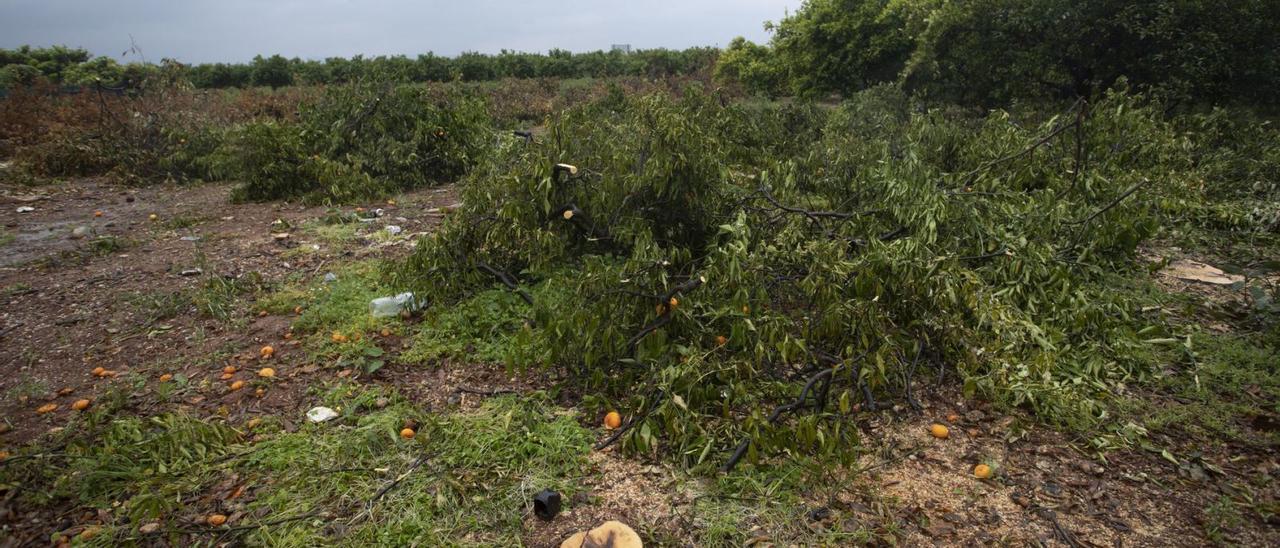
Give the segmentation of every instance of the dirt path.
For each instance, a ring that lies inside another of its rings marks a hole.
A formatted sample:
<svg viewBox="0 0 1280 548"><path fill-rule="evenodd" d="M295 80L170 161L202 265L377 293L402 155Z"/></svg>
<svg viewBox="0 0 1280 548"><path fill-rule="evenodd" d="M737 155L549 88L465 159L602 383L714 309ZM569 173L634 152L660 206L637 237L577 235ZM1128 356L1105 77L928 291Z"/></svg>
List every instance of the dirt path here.
<svg viewBox="0 0 1280 548"><path fill-rule="evenodd" d="M300 236L296 228L327 213L327 208L280 203L231 204L229 185L163 186L134 189L113 187L93 180L35 189L0 189L0 195L24 197L22 201L10 201L0 213L0 222L13 241L0 248L0 337L5 349L0 358L0 410L7 419L6 444L20 443L58 423L57 412L39 416L33 412L42 403L53 402L63 411L76 399L98 397L107 382L91 373L97 366L121 376L131 372L154 378L163 373L197 376L219 372L239 354L272 341L280 347L280 361L290 363L292 343L282 339L291 320L276 316L259 317L242 326L217 319L221 307L233 307L234 292L276 284L292 278L323 276L327 267L365 255L389 255L398 251L357 241L346 245ZM452 204L457 199L452 188L422 191L400 198L396 206L375 204L386 213L375 221L376 225L395 224L407 233L429 230L441 219L425 210ZM190 302L184 297L208 291L206 302ZM290 252L309 245L308 253ZM31 207L35 210L19 213L18 207ZM86 235L73 234L79 226Z"/></svg>

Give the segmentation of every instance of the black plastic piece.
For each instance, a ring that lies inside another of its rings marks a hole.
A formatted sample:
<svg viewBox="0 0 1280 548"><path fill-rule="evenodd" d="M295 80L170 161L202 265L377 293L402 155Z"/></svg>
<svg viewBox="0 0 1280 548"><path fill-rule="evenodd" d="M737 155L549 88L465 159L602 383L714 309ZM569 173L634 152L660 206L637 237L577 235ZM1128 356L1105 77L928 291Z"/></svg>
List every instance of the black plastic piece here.
<svg viewBox="0 0 1280 548"><path fill-rule="evenodd" d="M562 497L559 492L545 489L534 496L534 512L536 516L544 520L552 520L561 511L562 501Z"/></svg>

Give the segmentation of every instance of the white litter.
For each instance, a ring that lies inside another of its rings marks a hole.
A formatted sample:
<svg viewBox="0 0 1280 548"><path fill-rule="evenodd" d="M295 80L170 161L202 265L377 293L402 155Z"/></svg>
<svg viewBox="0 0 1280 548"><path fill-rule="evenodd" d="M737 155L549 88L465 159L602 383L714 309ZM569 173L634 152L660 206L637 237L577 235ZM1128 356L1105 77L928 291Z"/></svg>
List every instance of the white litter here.
<svg viewBox="0 0 1280 548"><path fill-rule="evenodd" d="M25 213L35 211L35 208L30 206L23 206L16 208L16 212L19 213Z"/></svg>
<svg viewBox="0 0 1280 548"><path fill-rule="evenodd" d="M310 409L306 414L308 420L314 423L319 423L331 420L339 416L337 412L330 408L321 406Z"/></svg>
<svg viewBox="0 0 1280 548"><path fill-rule="evenodd" d="M400 234L402 232L402 228L397 225L386 225L385 229L387 233L393 236Z"/></svg>

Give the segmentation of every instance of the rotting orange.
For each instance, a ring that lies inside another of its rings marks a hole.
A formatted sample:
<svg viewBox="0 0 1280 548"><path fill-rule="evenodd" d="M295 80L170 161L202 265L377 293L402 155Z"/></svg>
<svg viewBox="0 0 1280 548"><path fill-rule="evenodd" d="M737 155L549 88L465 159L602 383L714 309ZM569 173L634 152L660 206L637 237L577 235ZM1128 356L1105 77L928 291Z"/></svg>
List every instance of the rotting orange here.
<svg viewBox="0 0 1280 548"><path fill-rule="evenodd" d="M951 413L946 416L946 421L950 423L955 423L959 421L959 417L956 413Z"/></svg>
<svg viewBox="0 0 1280 548"><path fill-rule="evenodd" d="M621 417L619 413L615 411L610 411L605 415L603 423L606 428L612 430L621 427Z"/></svg>
<svg viewBox="0 0 1280 548"><path fill-rule="evenodd" d="M934 437L940 439L947 439L949 436L949 430L945 425L934 423L930 428L930 434Z"/></svg>
<svg viewBox="0 0 1280 548"><path fill-rule="evenodd" d="M96 367L92 370L92 374L98 377L102 377L106 371L104 367L98 366L100 367Z"/></svg>
<svg viewBox="0 0 1280 548"><path fill-rule="evenodd" d="M269 345L265 345L260 350L260 355L263 359L267 359L272 357L275 353L275 349Z"/></svg>
<svg viewBox="0 0 1280 548"><path fill-rule="evenodd" d="M229 380L233 378L235 374L229 373L224 373L220 376L220 380Z"/></svg>
<svg viewBox="0 0 1280 548"><path fill-rule="evenodd" d="M266 390L263 388L257 388L255 391L255 396L259 398L261 398L266 394Z"/></svg>
<svg viewBox="0 0 1280 548"><path fill-rule="evenodd" d="M86 399L81 399L74 402L71 406L73 410L80 411L87 409L90 405L90 400Z"/></svg>
<svg viewBox="0 0 1280 548"><path fill-rule="evenodd" d="M260 310L258 314L259 317L264 317L269 315L268 311L264 309L265 310Z"/></svg>
<svg viewBox="0 0 1280 548"><path fill-rule="evenodd" d="M342 343L347 342L348 338L340 332L334 331L331 336L331 340L336 343Z"/></svg>
<svg viewBox="0 0 1280 548"><path fill-rule="evenodd" d="M385 328L381 329L380 334L383 337L387 337L391 336L391 332L389 328Z"/></svg>
<svg viewBox="0 0 1280 548"><path fill-rule="evenodd" d="M211 514L206 519L206 523L211 526L221 526L227 522L227 516L220 514Z"/></svg>
<svg viewBox="0 0 1280 548"><path fill-rule="evenodd" d="M50 413L57 410L58 405L54 403L47 403L37 408L36 411L39 414L45 414Z"/></svg>
<svg viewBox="0 0 1280 548"><path fill-rule="evenodd" d="M985 464L979 464L974 467L973 473L976 478L981 479L990 479L993 474L991 467Z"/></svg>
<svg viewBox="0 0 1280 548"><path fill-rule="evenodd" d="M174 375L167 373L164 374L160 375L159 380L161 382L168 382L172 380Z"/></svg>
<svg viewBox="0 0 1280 548"><path fill-rule="evenodd" d="M275 369L268 367L266 368L262 368L258 373L258 377L269 378L273 378L275 375Z"/></svg>
<svg viewBox="0 0 1280 548"><path fill-rule="evenodd" d="M233 374L237 372L237 368L233 365L229 365L224 367L223 372L225 374Z"/></svg>
<svg viewBox="0 0 1280 548"><path fill-rule="evenodd" d="M229 388L233 391L239 390L245 386L245 381L241 380L237 380L230 384Z"/></svg>
<svg viewBox="0 0 1280 548"><path fill-rule="evenodd" d="M417 434L414 430L410 428L404 428L399 433L400 437L404 439L412 439Z"/></svg>
<svg viewBox="0 0 1280 548"><path fill-rule="evenodd" d="M716 338L716 346L724 346L728 343L728 338L723 335L718 335Z"/></svg>
<svg viewBox="0 0 1280 548"><path fill-rule="evenodd" d="M294 313L297 315L301 315L303 311L303 307L299 305L294 308Z"/></svg>

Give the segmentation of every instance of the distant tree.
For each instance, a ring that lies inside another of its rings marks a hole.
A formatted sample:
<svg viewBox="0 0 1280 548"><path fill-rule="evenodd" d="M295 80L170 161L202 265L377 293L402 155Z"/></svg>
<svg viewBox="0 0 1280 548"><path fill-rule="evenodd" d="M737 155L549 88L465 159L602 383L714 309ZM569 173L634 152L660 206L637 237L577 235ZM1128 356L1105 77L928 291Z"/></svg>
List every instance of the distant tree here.
<svg viewBox="0 0 1280 548"><path fill-rule="evenodd" d="M879 83L895 81L909 58L915 43L905 30L902 10L891 9L891 0L807 0L797 11L773 27L775 33L771 42L791 88L798 95L849 94Z"/></svg>
<svg viewBox="0 0 1280 548"><path fill-rule="evenodd" d="M98 83L109 86L118 86L123 78L124 70L122 66L114 60L106 57L99 57L71 66L63 72L63 83L84 86L90 86Z"/></svg>
<svg viewBox="0 0 1280 548"><path fill-rule="evenodd" d="M717 81L739 83L751 93L775 96L786 92L785 73L779 64L772 50L766 46L755 44L741 36L733 39L716 63L714 75Z"/></svg>
<svg viewBox="0 0 1280 548"><path fill-rule="evenodd" d="M294 82L289 60L277 54L265 59L261 56L256 56L252 63L252 81L254 85L263 86L269 86L273 89L290 85Z"/></svg>
<svg viewBox="0 0 1280 548"><path fill-rule="evenodd" d="M43 76L38 68L24 64L10 64L0 68L0 88L9 89L20 86L30 85L40 80Z"/></svg>
<svg viewBox="0 0 1280 548"><path fill-rule="evenodd" d="M1132 85L1170 99L1217 100L1235 95L1274 100L1274 89L1280 80L1280 3L1273 0L1244 0L1225 3L1206 0L969 0L943 3L928 16L905 80L913 90L950 100L996 106L1020 98L1090 96L1124 78Z"/></svg>

